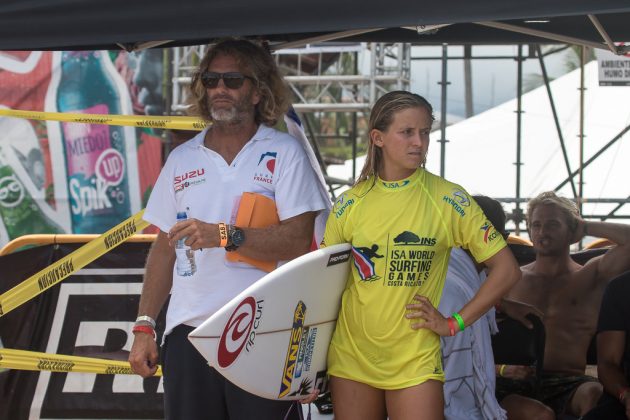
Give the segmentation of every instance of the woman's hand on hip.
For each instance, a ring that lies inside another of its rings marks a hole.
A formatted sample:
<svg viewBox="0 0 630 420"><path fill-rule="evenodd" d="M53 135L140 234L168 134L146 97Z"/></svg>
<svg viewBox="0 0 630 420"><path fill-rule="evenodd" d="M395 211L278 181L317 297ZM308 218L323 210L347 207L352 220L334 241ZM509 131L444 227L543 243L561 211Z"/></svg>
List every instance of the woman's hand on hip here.
<svg viewBox="0 0 630 420"><path fill-rule="evenodd" d="M408 319L412 320L411 327L413 329L428 329L441 336L449 336L450 332L447 319L433 306L427 297L419 295L415 295L412 303L406 305L407 312L405 316Z"/></svg>

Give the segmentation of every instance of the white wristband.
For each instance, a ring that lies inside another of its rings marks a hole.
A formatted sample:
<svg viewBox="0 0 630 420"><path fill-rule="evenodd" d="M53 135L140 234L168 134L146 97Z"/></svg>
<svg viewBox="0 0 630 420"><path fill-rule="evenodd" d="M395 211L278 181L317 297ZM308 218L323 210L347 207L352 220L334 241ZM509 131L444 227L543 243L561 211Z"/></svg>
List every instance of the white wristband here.
<svg viewBox="0 0 630 420"><path fill-rule="evenodd" d="M142 322L148 322L152 327L154 330L156 327L156 322L154 319L147 315L141 315L143 316L138 316L135 322L135 324L138 324Z"/></svg>

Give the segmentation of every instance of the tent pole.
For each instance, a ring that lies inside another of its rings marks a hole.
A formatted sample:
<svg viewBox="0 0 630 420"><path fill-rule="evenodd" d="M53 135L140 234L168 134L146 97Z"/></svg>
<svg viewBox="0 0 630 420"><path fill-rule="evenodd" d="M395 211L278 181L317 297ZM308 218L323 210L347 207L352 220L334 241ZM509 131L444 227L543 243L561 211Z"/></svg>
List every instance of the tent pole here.
<svg viewBox="0 0 630 420"><path fill-rule="evenodd" d="M332 184L336 183L330 179L327 175L327 168L320 151L316 135L307 113L302 113L301 118L304 124L304 126L309 133L310 137L311 138L307 137L307 139L311 145L316 158L321 169L330 192L332 198L335 199L335 193Z"/></svg>
<svg viewBox="0 0 630 420"><path fill-rule="evenodd" d="M516 236L520 234L520 224L522 220L522 211L520 207L520 203L521 193L520 189L521 185L521 168L522 164L521 157L521 139L522 107L522 78L523 68L522 64L524 60L523 55L523 44L518 44L517 71L517 111L516 109L517 119L516 146L516 205L514 213L515 231Z"/></svg>
<svg viewBox="0 0 630 420"><path fill-rule="evenodd" d="M581 45L580 52L580 104L579 137L579 184L578 207L581 215L583 210L583 201L584 193L583 189L584 183L583 175L584 157L584 140L585 136L584 131L584 112L585 82L585 47Z"/></svg>
<svg viewBox="0 0 630 420"><path fill-rule="evenodd" d="M372 107L376 101L376 84L375 80L376 72L376 65L377 67L376 60L377 48L376 43L373 42L369 44L370 51L371 49L370 72L369 99L369 106Z"/></svg>
<svg viewBox="0 0 630 420"><path fill-rule="evenodd" d="M623 53L617 48L607 32L599 20L595 15L589 14L588 16L591 21L597 30L604 40L611 52L618 55Z"/></svg>
<svg viewBox="0 0 630 420"><path fill-rule="evenodd" d="M540 65L543 78L547 92L557 132L565 163L566 168L569 176L571 176L571 169L561 127L559 123L558 116L552 92L550 88L549 80L540 45L536 44L536 50ZM576 198L578 194L572 177L570 179L574 198Z"/></svg>
<svg viewBox="0 0 630 420"><path fill-rule="evenodd" d="M446 128L447 98L447 85L450 84L447 80L448 44L442 44L442 81L437 83L441 85L441 108L440 123L441 139L439 140L440 146L440 176L445 178L445 155L446 151L445 147L447 142L445 132Z"/></svg>
<svg viewBox="0 0 630 420"><path fill-rule="evenodd" d="M283 43L271 46L273 51L277 51L282 49L301 48L309 44L314 44L336 40L341 38L350 37L381 30L384 28L372 28L368 29L358 29L326 34Z"/></svg>
<svg viewBox="0 0 630 420"><path fill-rule="evenodd" d="M358 130L357 121L357 111L355 110L352 114L352 178L353 184L356 180L356 174L357 144L357 128ZM358 52L355 51L353 54L354 68L354 74L359 74L358 61ZM357 95L355 91L352 99L356 101ZM369 147L369 140L368 142L368 149Z"/></svg>
<svg viewBox="0 0 630 420"><path fill-rule="evenodd" d="M518 33L544 38L569 44L580 45L585 45L594 48L608 50L608 47L603 43L590 41L588 40L553 33L545 31L537 30L516 25L508 24L501 22L474 22L475 24Z"/></svg>
<svg viewBox="0 0 630 420"><path fill-rule="evenodd" d="M601 217L601 221L604 221L614 216L617 211L627 203L624 202L620 202L608 215ZM626 200L630 200L630 196L628 196Z"/></svg>
<svg viewBox="0 0 630 420"><path fill-rule="evenodd" d="M630 129L630 124L623 129L612 139L583 164L581 168L585 168L588 166L597 158L611 146L626 134ZM572 172L570 176L554 188L554 191L557 191L578 174L579 170L575 170L577 171Z"/></svg>
<svg viewBox="0 0 630 420"><path fill-rule="evenodd" d="M464 45L464 72L465 94L465 112L466 118L470 118L474 115L473 104L472 77L471 55L472 47L471 45Z"/></svg>

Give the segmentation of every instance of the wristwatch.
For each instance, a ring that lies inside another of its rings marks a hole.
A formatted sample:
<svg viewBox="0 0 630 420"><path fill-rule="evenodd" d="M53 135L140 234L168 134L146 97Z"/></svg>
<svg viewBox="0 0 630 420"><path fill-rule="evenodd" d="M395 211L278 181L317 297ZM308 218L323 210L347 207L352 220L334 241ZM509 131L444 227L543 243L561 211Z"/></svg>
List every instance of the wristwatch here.
<svg viewBox="0 0 630 420"><path fill-rule="evenodd" d="M233 225L228 225L228 244L225 248L226 251L230 252L234 251L244 243L245 237L243 230Z"/></svg>

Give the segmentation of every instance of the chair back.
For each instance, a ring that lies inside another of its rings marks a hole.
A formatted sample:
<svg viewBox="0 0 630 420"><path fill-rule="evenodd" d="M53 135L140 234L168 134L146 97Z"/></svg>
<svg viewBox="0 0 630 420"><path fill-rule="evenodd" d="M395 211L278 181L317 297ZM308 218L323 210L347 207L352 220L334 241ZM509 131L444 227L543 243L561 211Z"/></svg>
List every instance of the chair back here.
<svg viewBox="0 0 630 420"><path fill-rule="evenodd" d="M530 314L526 317L533 323L533 328L529 329L515 319L505 316L496 320L500 332L492 336L492 346L495 362L497 364L535 366L536 374L536 379L540 379L543 370L545 341L545 330L542 321L536 316Z"/></svg>

